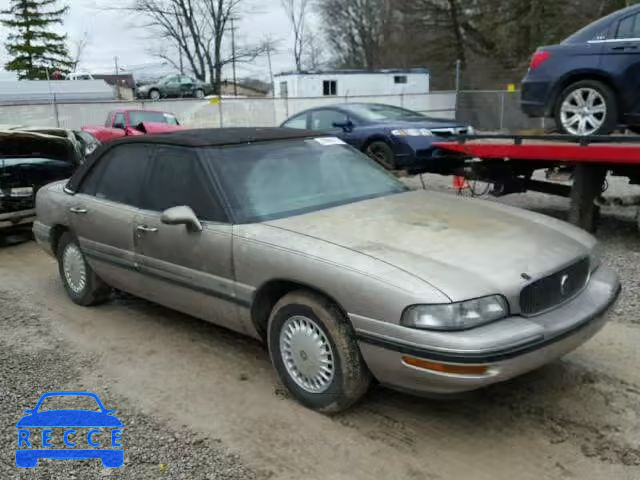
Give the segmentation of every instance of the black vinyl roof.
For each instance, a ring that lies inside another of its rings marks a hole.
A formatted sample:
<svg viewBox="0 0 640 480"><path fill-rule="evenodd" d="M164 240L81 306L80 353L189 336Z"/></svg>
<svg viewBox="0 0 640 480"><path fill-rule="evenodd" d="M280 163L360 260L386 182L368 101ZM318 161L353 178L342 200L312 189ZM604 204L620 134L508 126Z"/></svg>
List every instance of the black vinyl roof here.
<svg viewBox="0 0 640 480"><path fill-rule="evenodd" d="M169 133L127 137L109 143L110 146L126 143L153 143L195 147L218 146L234 145L266 141L283 140L327 136L320 132L307 130L284 128L261 128L247 127L245 128L210 128L181 130Z"/></svg>
<svg viewBox="0 0 640 480"><path fill-rule="evenodd" d="M325 133L307 130L269 127L270 128L238 128L198 129L182 130L169 133L126 137L105 143L94 152L76 171L69 181L66 186L67 191L75 192L93 166L106 152L119 145L124 145L141 143L150 144L159 144L192 147L202 147L236 145L272 141L322 137L328 135Z"/></svg>

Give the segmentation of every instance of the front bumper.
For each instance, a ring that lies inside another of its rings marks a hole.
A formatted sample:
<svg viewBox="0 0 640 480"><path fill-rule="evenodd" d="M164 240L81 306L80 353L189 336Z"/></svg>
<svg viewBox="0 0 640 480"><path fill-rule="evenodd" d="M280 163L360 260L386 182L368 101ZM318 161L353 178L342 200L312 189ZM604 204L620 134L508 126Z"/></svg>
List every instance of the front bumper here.
<svg viewBox="0 0 640 480"><path fill-rule="evenodd" d="M36 220L33 224L32 230L36 241L49 255L55 256L55 253L53 251L51 241L51 228L48 226Z"/></svg>
<svg viewBox="0 0 640 480"><path fill-rule="evenodd" d="M529 318L514 316L492 324L461 332L440 332L430 337L437 339L437 345L419 344L410 340L420 336L429 337L429 333L394 325L391 329L388 322L379 322L352 315L363 357L372 373L380 383L403 390L419 393L451 394L473 390L504 381L542 366L574 350L589 339L602 328L608 319L608 315L620 292L620 284L615 274L605 267L601 267L593 274L589 283L582 293L569 302L545 314ZM487 366L487 372L478 375L445 373L416 367L406 364L403 358L407 356L455 366ZM496 343L503 331L510 333ZM394 331L401 334L394 337L388 335ZM519 337L512 333L521 330ZM398 338L405 332L405 338Z"/></svg>
<svg viewBox="0 0 640 480"><path fill-rule="evenodd" d="M28 209L12 212L4 213L0 213L0 229L4 229L17 227L32 224L36 216L35 209Z"/></svg>

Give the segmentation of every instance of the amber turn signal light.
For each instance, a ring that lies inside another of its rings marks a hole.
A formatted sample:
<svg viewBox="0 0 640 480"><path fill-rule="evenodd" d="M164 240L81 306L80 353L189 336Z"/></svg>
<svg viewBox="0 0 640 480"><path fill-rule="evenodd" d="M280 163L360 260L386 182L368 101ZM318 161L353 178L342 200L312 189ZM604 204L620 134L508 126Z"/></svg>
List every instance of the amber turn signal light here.
<svg viewBox="0 0 640 480"><path fill-rule="evenodd" d="M417 368L444 373L463 375L475 375L479 376L484 375L488 372L490 366L482 365L464 365L440 363L407 356L403 356L402 361L406 364Z"/></svg>

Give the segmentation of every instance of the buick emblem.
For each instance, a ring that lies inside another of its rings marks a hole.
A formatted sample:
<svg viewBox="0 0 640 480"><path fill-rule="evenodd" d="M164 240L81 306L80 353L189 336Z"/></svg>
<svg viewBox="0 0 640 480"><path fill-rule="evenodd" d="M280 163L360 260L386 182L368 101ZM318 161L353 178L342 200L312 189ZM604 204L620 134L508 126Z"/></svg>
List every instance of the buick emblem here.
<svg viewBox="0 0 640 480"><path fill-rule="evenodd" d="M567 291L569 276L570 275L566 274L562 276L560 283L560 292L563 297L567 292Z"/></svg>

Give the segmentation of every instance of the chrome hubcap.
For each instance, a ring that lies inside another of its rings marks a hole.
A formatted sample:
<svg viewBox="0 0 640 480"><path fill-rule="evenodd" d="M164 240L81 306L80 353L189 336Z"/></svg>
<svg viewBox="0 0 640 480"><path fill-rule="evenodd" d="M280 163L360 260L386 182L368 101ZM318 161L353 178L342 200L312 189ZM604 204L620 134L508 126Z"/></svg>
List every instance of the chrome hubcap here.
<svg viewBox="0 0 640 480"><path fill-rule="evenodd" d="M64 251L62 260L63 264L63 270L66 283L73 292L79 294L85 289L87 275L85 262L81 252L75 244L68 244Z"/></svg>
<svg viewBox="0 0 640 480"><path fill-rule="evenodd" d="M601 127L606 119L607 111L605 99L597 90L590 88L579 88L572 92L563 102L560 110L561 122L566 131L574 135L591 135Z"/></svg>
<svg viewBox="0 0 640 480"><path fill-rule="evenodd" d="M301 388L310 393L321 393L328 389L333 380L335 371L334 358L330 343L318 325L308 317L297 315L286 320L280 332L279 342L282 359L288 374Z"/></svg>

